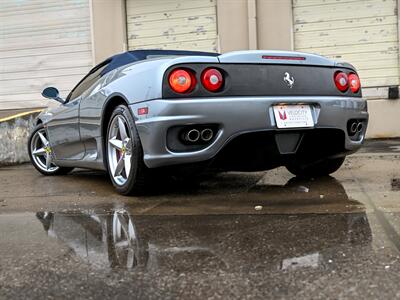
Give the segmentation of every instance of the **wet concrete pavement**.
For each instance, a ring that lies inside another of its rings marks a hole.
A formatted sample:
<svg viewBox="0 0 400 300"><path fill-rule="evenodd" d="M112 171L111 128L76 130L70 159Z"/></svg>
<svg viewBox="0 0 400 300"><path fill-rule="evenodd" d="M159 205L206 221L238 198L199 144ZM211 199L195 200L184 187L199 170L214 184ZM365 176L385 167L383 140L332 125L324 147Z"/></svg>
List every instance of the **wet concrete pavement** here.
<svg viewBox="0 0 400 300"><path fill-rule="evenodd" d="M212 299L283 298L345 299L350 298L400 298L400 140L370 142L361 153L349 157L344 166L333 177L311 180L300 180L292 177L284 168L258 173L227 173L207 176L197 184L170 180L142 197L123 197L115 193L106 175L102 173L79 170L70 175L57 177L43 177L28 165L0 168L0 298L152 298Z"/></svg>

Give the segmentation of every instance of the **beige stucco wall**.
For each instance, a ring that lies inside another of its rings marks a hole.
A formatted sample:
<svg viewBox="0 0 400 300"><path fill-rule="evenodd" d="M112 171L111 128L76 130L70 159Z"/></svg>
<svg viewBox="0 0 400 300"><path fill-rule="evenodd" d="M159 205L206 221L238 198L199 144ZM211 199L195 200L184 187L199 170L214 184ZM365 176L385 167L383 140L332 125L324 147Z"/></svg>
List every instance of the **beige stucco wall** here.
<svg viewBox="0 0 400 300"><path fill-rule="evenodd" d="M126 30L125 0L90 0L91 10L93 58L94 64L96 64L116 53L125 51L127 47Z"/></svg>
<svg viewBox="0 0 400 300"><path fill-rule="evenodd" d="M272 49L289 50L293 49L293 40L292 7L291 0L217 0L218 33L221 53L235 50L256 49Z"/></svg>
<svg viewBox="0 0 400 300"><path fill-rule="evenodd" d="M249 45L248 40L248 31L247 0L217 0L217 23L220 52L227 52L237 50L248 49Z"/></svg>
<svg viewBox="0 0 400 300"><path fill-rule="evenodd" d="M258 48L261 49L286 50L293 50L293 41L292 4L291 0L257 0L257 26Z"/></svg>
<svg viewBox="0 0 400 300"><path fill-rule="evenodd" d="M367 132L367 138L371 138L396 137L400 136L400 100L369 100L368 103L368 109L370 117Z"/></svg>

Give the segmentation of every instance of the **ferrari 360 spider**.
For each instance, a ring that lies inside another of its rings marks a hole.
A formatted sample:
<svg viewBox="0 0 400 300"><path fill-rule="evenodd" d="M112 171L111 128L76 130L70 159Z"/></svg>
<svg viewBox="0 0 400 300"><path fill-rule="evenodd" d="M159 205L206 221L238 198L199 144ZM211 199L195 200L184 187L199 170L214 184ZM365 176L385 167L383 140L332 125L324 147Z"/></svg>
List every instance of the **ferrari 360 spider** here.
<svg viewBox="0 0 400 300"><path fill-rule="evenodd" d="M276 51L241 51L222 54L190 51L146 50L135 50L116 55L95 66L72 90L64 101L55 87L48 87L42 92L43 96L60 102L59 106L42 112L38 117L28 143L31 160L36 169L46 175L65 174L75 167L104 170L108 172L112 182L119 193L128 194L140 191L150 179L155 170L166 170L170 173L182 168L196 169L200 166L221 171L258 171L284 166L296 176L322 176L335 172L342 164L346 156L356 151L363 143L368 121L367 103L362 98L359 78L354 66L316 55L296 52Z"/></svg>

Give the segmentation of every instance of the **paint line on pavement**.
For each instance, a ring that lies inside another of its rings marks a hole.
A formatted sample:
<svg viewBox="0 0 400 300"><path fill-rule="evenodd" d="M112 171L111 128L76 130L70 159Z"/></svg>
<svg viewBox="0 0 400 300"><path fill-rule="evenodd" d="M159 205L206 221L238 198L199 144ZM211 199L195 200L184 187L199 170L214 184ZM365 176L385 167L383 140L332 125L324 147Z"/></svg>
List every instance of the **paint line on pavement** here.
<svg viewBox="0 0 400 300"><path fill-rule="evenodd" d="M32 114L43 111L43 109L36 109L38 110L26 111L28 112L23 112L6 117L2 118L0 118L0 123L3 122L9 121L17 118Z"/></svg>

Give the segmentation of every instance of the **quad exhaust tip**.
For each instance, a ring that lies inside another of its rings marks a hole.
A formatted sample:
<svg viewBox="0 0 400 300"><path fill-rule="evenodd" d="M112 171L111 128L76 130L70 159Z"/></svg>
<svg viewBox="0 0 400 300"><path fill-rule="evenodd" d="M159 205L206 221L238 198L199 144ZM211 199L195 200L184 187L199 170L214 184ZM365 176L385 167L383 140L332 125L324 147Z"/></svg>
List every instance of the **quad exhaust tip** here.
<svg viewBox="0 0 400 300"><path fill-rule="evenodd" d="M359 122L356 129L357 132L361 132L363 128L363 124L360 122Z"/></svg>
<svg viewBox="0 0 400 300"><path fill-rule="evenodd" d="M213 131L211 129L207 128L201 131L201 137L202 141L206 142L210 141L213 137Z"/></svg>
<svg viewBox="0 0 400 300"><path fill-rule="evenodd" d="M184 141L191 143L204 142L209 142L214 137L214 133L212 129L208 128L206 128L199 130L195 128L188 130L183 136Z"/></svg>
<svg viewBox="0 0 400 300"><path fill-rule="evenodd" d="M354 134L362 132L363 128L363 124L364 123L355 121L353 122L352 122L350 127L349 130L351 135L355 135Z"/></svg>
<svg viewBox="0 0 400 300"><path fill-rule="evenodd" d="M353 134L355 134L357 131L358 124L357 122L353 122L351 125L350 129L350 133Z"/></svg>
<svg viewBox="0 0 400 300"><path fill-rule="evenodd" d="M200 138L200 134L199 130L195 129L190 129L185 135L184 139L189 142L193 142L191 143L197 142Z"/></svg>

